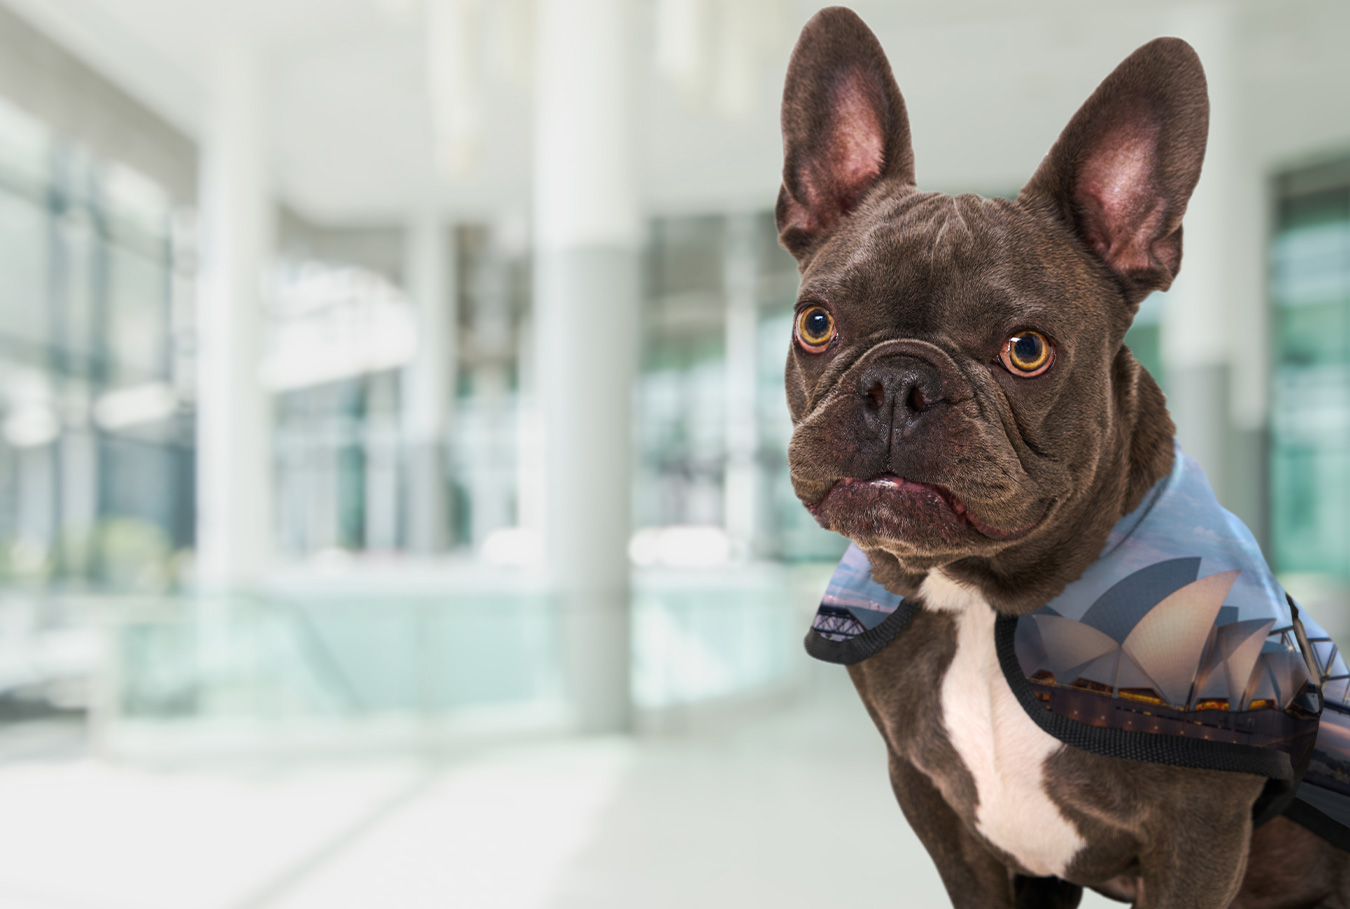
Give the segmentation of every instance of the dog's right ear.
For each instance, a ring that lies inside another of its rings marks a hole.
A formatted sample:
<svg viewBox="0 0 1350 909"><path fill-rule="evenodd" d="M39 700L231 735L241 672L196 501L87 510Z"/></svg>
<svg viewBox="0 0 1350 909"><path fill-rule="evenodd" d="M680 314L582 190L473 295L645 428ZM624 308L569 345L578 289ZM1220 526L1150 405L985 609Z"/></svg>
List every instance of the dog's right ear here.
<svg viewBox="0 0 1350 909"><path fill-rule="evenodd" d="M1074 116L1019 197L1027 205L1053 212L1119 280L1132 307L1151 291L1168 289L1181 265L1182 217L1198 180L1205 152L1209 110L1204 72L1194 49L1178 38L1159 38L1140 47L1113 71Z"/></svg>
<svg viewBox="0 0 1350 909"><path fill-rule="evenodd" d="M776 211L780 242L801 264L880 181L893 178L901 184L914 185L913 156L905 106L879 41L855 13L841 6L822 9L805 25L789 62L782 107L784 170Z"/></svg>

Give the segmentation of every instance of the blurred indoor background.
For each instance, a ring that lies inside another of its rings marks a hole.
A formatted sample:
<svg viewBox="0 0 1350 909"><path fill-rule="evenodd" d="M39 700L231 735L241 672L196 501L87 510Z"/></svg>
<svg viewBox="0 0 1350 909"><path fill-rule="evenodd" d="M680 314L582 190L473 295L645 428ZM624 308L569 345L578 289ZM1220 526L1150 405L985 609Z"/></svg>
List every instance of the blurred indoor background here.
<svg viewBox="0 0 1350 909"><path fill-rule="evenodd" d="M784 461L790 426L781 383L795 291L795 262L777 246L772 210L781 168L778 105L787 56L813 4L771 0L0 0L0 908L858 906L941 905L936 877L890 798L881 745L839 668L811 665L799 643L843 541L819 529L792 494ZM861 0L854 6L880 35L908 103L921 188L1014 195L1081 102L1126 53L1160 33L1187 37L1205 61L1214 111L1205 171L1187 218L1185 267L1171 292L1148 299L1127 341L1165 388L1185 446L1207 470L1223 502L1251 526L1287 588L1344 642L1350 637L1350 9L1336 0L1132 3Z"/></svg>

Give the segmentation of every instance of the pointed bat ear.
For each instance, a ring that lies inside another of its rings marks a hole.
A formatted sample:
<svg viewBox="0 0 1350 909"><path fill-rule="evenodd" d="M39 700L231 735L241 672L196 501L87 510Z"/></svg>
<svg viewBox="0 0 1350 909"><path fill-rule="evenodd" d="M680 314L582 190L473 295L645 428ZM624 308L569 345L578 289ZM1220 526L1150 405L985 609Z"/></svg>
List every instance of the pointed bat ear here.
<svg viewBox="0 0 1350 909"><path fill-rule="evenodd" d="M875 36L851 10L833 6L820 11L804 27L788 66L782 109L784 172L776 212L781 244L802 263L879 182L888 178L909 186L914 184L912 151L905 107L884 52Z"/></svg>
<svg viewBox="0 0 1350 909"><path fill-rule="evenodd" d="M1140 47L1115 69L1076 113L1019 197L1024 204L1050 210L1069 226L1088 249L1120 279L1132 306L1154 289L1167 289L1179 271L1182 248L1181 220L1200 173L1206 145L1209 109L1204 71L1192 47L1178 38L1160 38Z"/></svg>

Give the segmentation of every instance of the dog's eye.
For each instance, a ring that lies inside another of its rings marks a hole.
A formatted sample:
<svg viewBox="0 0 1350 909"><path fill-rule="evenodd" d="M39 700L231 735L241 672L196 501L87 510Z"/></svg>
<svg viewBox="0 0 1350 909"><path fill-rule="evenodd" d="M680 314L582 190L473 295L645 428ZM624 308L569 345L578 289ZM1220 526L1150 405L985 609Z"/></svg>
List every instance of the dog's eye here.
<svg viewBox="0 0 1350 909"><path fill-rule="evenodd" d="M816 353L823 351L835 337L836 333L833 317L823 306L809 306L799 314L796 325L797 340L807 352Z"/></svg>
<svg viewBox="0 0 1350 909"><path fill-rule="evenodd" d="M1039 332L1032 330L1022 330L1007 339L1001 353L1000 358L1005 367L1015 374L1025 377L1040 375L1049 368L1053 360L1053 347L1048 338Z"/></svg>

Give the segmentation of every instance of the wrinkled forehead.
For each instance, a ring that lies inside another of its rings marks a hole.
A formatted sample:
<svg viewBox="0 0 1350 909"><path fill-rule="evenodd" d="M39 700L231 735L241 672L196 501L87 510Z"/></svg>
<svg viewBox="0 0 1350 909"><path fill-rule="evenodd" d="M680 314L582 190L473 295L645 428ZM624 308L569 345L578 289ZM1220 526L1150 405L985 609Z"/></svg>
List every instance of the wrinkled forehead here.
<svg viewBox="0 0 1350 909"><path fill-rule="evenodd" d="M868 201L818 252L804 271L800 294L846 305L864 303L920 332L927 323L948 322L955 316L996 317L1002 312L1049 323L1099 318L1107 311L1090 301L1117 296L1113 284L1068 232L1010 200L913 192ZM1118 318L1129 321L1122 302Z"/></svg>

